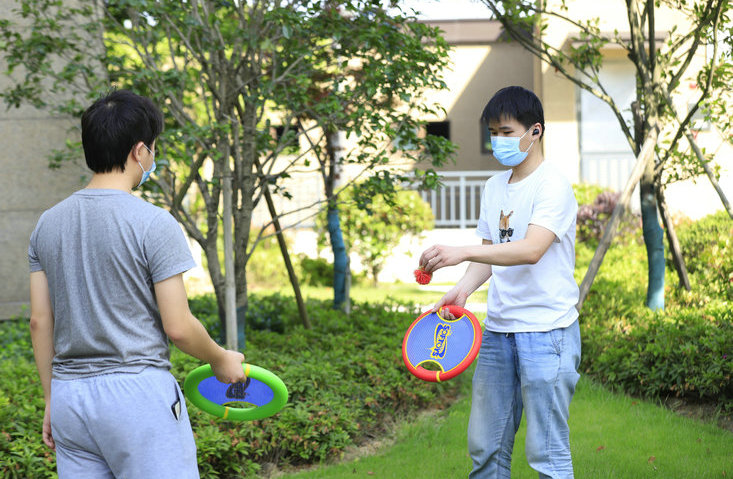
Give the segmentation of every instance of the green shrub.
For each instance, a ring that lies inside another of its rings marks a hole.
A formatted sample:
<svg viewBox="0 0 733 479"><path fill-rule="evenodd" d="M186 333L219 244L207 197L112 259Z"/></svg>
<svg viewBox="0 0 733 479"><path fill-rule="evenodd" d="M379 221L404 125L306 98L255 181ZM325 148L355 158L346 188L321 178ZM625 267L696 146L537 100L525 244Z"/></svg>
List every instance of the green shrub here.
<svg viewBox="0 0 733 479"><path fill-rule="evenodd" d="M267 296L249 296L245 318L247 330L259 330L274 331L280 333L284 332L287 324L298 317L298 313L297 306L294 300L290 297L277 293Z"/></svg>
<svg viewBox="0 0 733 479"><path fill-rule="evenodd" d="M5 358L23 358L29 361L34 361L32 346L29 333L29 326L27 318L17 318L10 321L0 321L0 359Z"/></svg>
<svg viewBox="0 0 733 479"><path fill-rule="evenodd" d="M730 286L731 257L730 244L730 218L717 214L696 222L680 225L678 232L688 265L693 291L689 293L669 285L677 277L669 264L667 270L667 293L670 299L663 314L652 312L643 305L646 283L646 258L643 245L637 243L615 244L608 250L601 268L581 311L581 332L583 344L582 369L608 385L632 394L661 399L672 397L713 404L726 413L733 413L733 359L729 356L733 348L733 315L730 304L730 291L722 291ZM580 282L580 272L584 273L593 251L592 245L578 243L576 278Z"/></svg>
<svg viewBox="0 0 733 479"><path fill-rule="evenodd" d="M588 363L587 371L612 387L637 395L662 398L672 396L700 402L717 403L724 411L733 412L733 358L727 356L733 351L733 314L728 307L709 308L702 314L698 309L692 308L679 309L671 314L648 313L640 317L637 325L619 333L597 327L586 330L595 336L593 342L599 346L593 349L593 360Z"/></svg>
<svg viewBox="0 0 733 479"><path fill-rule="evenodd" d="M733 301L733 222L726 212L722 210L697 221L680 225L678 237L681 249L691 281L695 293L691 294L680 293L680 301L690 304L705 304L716 298ZM668 267L672 268L671 254L667 254Z"/></svg>
<svg viewBox="0 0 733 479"><path fill-rule="evenodd" d="M333 287L334 271L334 267L332 263L323 258L310 258L305 255L299 256L300 272L299 278L302 285L317 287ZM367 283L367 272L360 272L350 271L351 283L352 286Z"/></svg>
<svg viewBox="0 0 733 479"><path fill-rule="evenodd" d="M578 205L588 205L593 203L597 196L607 190L604 187L588 183L572 184L575 197Z"/></svg>
<svg viewBox="0 0 733 479"><path fill-rule="evenodd" d="M34 362L27 320L19 319L8 321L0 321L0 477L11 479L30 479L55 477L55 455L43 444L41 434L44 406L43 393Z"/></svg>
<svg viewBox="0 0 733 479"><path fill-rule="evenodd" d="M322 258L317 258L313 259L301 254L300 259L300 268L301 274L299 278L302 284L312 286L322 286L333 287L334 271L333 264Z"/></svg>

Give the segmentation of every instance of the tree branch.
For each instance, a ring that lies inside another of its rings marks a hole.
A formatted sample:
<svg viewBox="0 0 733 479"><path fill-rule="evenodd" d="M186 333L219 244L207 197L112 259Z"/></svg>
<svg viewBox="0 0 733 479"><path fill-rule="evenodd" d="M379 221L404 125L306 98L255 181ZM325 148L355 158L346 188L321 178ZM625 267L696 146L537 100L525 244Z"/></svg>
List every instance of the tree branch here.
<svg viewBox="0 0 733 479"><path fill-rule="evenodd" d="M526 32L518 28L507 18L501 12L491 0L484 0L485 4L491 9L494 15L511 37L531 53L549 65L553 67L567 79L582 89L587 91L608 105L616 118L623 133L632 150L636 151L636 142L618 107L597 78L593 79L583 69L578 67L568 55L541 40L537 43L527 38ZM565 62L572 65L582 74L594 81L596 87L580 80L569 72L562 63L557 60L557 56L561 57Z"/></svg>
<svg viewBox="0 0 733 479"><path fill-rule="evenodd" d="M707 25L712 21L716 22L720 15L722 6L729 0L720 0L715 8L715 12L712 18L708 12L712 10L715 0L708 0L703 17L703 21L694 29L692 44L687 53L685 60L683 60L677 72L671 75L668 85L668 91L670 92L674 90L678 84L682 76L687 70L693 59L701 42L700 39Z"/></svg>
<svg viewBox="0 0 733 479"><path fill-rule="evenodd" d="M588 269L580 286L579 300L575 308L580 311L608 249L612 241L621 218L628 205L634 189L639 182L649 161L653 161L658 132L658 126L653 124L644 142L634 167L618 200L611 217L605 227L603 236L595 252Z"/></svg>

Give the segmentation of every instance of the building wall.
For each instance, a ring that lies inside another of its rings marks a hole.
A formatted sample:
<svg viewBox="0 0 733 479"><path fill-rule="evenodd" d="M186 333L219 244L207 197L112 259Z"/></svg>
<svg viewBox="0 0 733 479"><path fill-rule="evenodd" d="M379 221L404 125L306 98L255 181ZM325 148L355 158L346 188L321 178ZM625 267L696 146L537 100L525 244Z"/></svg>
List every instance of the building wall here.
<svg viewBox="0 0 733 479"><path fill-rule="evenodd" d="M441 29L444 37L451 46L448 69L443 74L448 89L441 91L429 91L424 94L426 101L439 103L446 111L445 116L436 118L425 118L430 121L450 121L450 138L458 147L455 164L449 163L440 169L446 171L463 171L505 170L489 153L482 151L480 116L486 103L496 91L505 86L517 85L533 89L535 64L534 58L519 45L502 37L502 30L497 22L488 20L454 20L450 21L432 21L428 23Z"/></svg>
<svg viewBox="0 0 733 479"><path fill-rule="evenodd" d="M446 73L445 80L449 88L444 94L447 98L443 105L447 111L447 118L450 122L451 138L459 147L456 165L446 165L445 171L465 170L490 170L505 169L489 154L481 150L481 131L480 116L487 102L496 91L508 85L518 85L532 90L533 84L533 58L517 44L500 42L487 45L455 45L451 54L452 69Z"/></svg>
<svg viewBox="0 0 733 479"><path fill-rule="evenodd" d="M71 127L77 124L78 120L51 117L48 113L26 106L16 109L7 109L3 103L0 109L0 189L2 196L0 203L0 270L3 279L0 283L0 319L5 319L28 313L25 307L29 300L29 278L27 253L29 237L41 213L82 186L83 169L73 164L54 171L48 167L48 158L51 151L63 147ZM0 18L18 20L12 15L13 2L0 2ZM5 89L11 82L5 75L0 75L0 90ZM6 72L4 60L0 54L0 72Z"/></svg>

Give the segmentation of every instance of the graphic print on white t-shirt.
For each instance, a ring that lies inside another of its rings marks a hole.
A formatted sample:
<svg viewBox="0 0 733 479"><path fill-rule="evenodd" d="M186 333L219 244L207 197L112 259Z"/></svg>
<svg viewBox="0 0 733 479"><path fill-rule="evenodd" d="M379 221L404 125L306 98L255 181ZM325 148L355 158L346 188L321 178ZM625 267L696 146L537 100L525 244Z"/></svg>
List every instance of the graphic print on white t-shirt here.
<svg viewBox="0 0 733 479"><path fill-rule="evenodd" d="M500 234L500 243L510 242L513 234L513 228L510 227L510 221L509 219L515 211L511 210L508 214L505 214L503 208L500 212L499 230Z"/></svg>

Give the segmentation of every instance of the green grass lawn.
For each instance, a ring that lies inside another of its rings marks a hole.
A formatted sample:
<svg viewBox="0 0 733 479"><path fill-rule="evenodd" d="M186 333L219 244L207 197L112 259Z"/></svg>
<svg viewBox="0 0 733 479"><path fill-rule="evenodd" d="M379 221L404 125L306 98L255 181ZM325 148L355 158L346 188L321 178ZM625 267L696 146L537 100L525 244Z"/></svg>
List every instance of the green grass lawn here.
<svg viewBox="0 0 733 479"><path fill-rule="evenodd" d="M653 403L634 399L610 392L584 378L579 382L576 395L571 405L571 443L576 477L580 479L642 479L646 478L695 479L733 477L733 434L716 426L683 417ZM373 477L383 479L438 479L466 477L472 465L466 449L466 431L471 399L465 397L445 410L425 415L396 427L393 436L371 454L333 465L323 465L307 471L277 476L286 479L346 478ZM517 435L513 460L513 479L536 478L537 474L527 465L524 455L524 422Z"/></svg>
<svg viewBox="0 0 733 479"><path fill-rule="evenodd" d="M683 417L654 403L610 392L587 378L582 378L571 406L571 443L576 478L640 479L651 478L677 479L733 477L733 434L714 425ZM470 404L467 396L444 410L401 423L390 437L381 442L381 446L368 448L369 453L355 453L356 459L348 459L338 464L322 465L306 471L278 476L287 479L301 479L363 477L406 479L455 478L466 477L472 463L467 453L466 433ZM431 285L427 287L397 283L374 288L368 285L358 285L352 288L351 295L353 301L379 301L390 298L428 305L436 301L451 285ZM527 465L524 455L525 428L523 423L517 435L513 460L513 478L534 478L538 475ZM333 291L326 288L304 288L304 296L330 300ZM481 302L485 293L483 289L470 297L469 302ZM282 294L293 294L284 288Z"/></svg>

